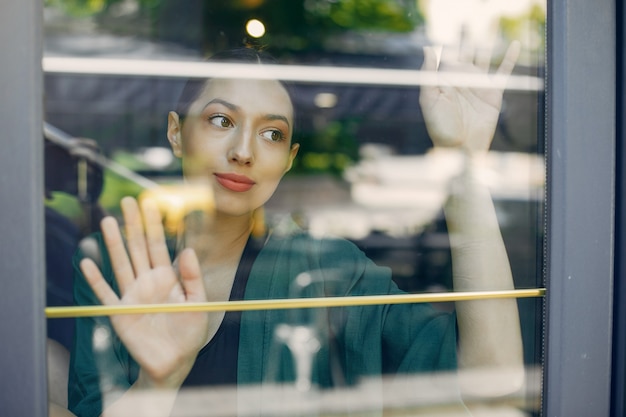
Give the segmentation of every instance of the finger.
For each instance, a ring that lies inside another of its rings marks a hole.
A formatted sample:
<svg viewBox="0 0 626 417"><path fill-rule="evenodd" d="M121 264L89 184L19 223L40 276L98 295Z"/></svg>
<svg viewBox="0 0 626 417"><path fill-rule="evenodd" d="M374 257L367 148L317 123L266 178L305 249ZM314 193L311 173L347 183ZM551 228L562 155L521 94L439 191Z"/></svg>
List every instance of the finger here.
<svg viewBox="0 0 626 417"><path fill-rule="evenodd" d="M474 62L477 68L486 74L489 70L491 62L491 58L492 54L490 48L478 48L475 57Z"/></svg>
<svg viewBox="0 0 626 417"><path fill-rule="evenodd" d="M101 228L103 236L110 258L113 271L121 293L124 294L127 287L133 282L135 277L132 265L129 259L117 222L114 218L109 216L104 218L101 222Z"/></svg>
<svg viewBox="0 0 626 417"><path fill-rule="evenodd" d="M79 266L86 280L92 289L99 301L104 305L114 305L119 304L120 301L117 295L103 277L99 269L91 259L86 258L80 261Z"/></svg>
<svg viewBox="0 0 626 417"><path fill-rule="evenodd" d="M436 101L440 93L439 88L435 86L425 84L420 87L420 94L419 98L422 109L426 108L427 109ZM423 47L424 60L421 69L423 71L430 71L435 72L438 68L438 54L434 47Z"/></svg>
<svg viewBox="0 0 626 417"><path fill-rule="evenodd" d="M124 218L128 250L134 271L135 277L150 270L150 260L147 248L142 219L138 204L134 198L128 197L124 197L120 203Z"/></svg>
<svg viewBox="0 0 626 417"><path fill-rule="evenodd" d="M447 46L442 48L441 52L439 68L444 67L446 68L451 67L457 67L462 60L460 55L461 53L460 48L458 47Z"/></svg>
<svg viewBox="0 0 626 417"><path fill-rule="evenodd" d="M510 75L516 63L520 53L521 45L519 41L513 41L508 48L502 61L497 71L497 74L506 76Z"/></svg>
<svg viewBox="0 0 626 417"><path fill-rule="evenodd" d="M145 230L147 245L152 267L163 266L171 266L171 261L165 238L165 234L160 213L154 200L146 199L142 201L141 209L145 220Z"/></svg>
<svg viewBox="0 0 626 417"><path fill-rule="evenodd" d="M185 292L187 301L196 302L203 302L207 300L206 293L199 264L198 259L193 249L187 248L179 254L179 270L183 287Z"/></svg>
<svg viewBox="0 0 626 417"><path fill-rule="evenodd" d="M424 58L421 70L426 71L436 71L438 67L438 59L437 54L434 47L423 47L423 52Z"/></svg>
<svg viewBox="0 0 626 417"><path fill-rule="evenodd" d="M469 44L462 44L459 48L458 58L459 62L461 62L469 64L473 64L474 59L475 55L475 48L468 43Z"/></svg>

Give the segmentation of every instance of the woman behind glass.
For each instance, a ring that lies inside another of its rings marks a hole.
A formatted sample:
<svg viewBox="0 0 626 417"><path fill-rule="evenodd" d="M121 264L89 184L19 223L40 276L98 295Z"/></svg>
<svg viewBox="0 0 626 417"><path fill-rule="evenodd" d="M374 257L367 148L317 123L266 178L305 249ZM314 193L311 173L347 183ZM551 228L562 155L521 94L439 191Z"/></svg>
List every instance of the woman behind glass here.
<svg viewBox="0 0 626 417"><path fill-rule="evenodd" d="M102 264L77 256L76 301L82 305L99 302L105 305L176 303L276 298L386 294L399 294L388 269L375 266L351 242L335 239L315 239L294 226L270 232L260 240L251 238L256 212L267 202L296 157L300 145L293 141L295 114L288 86L278 81L246 79L210 79L184 91L177 111L169 112L167 136L175 155L182 159L186 183L209 187L215 199L215 213L211 219L187 218L179 245L184 248L172 256L167 246L161 217L154 201L125 198L121 203L125 226L124 241L116 221L110 217L101 221ZM109 318L78 318L69 389L70 409L80 416L105 415L170 415L181 386L199 385L262 384L270 371L276 381L292 381L295 371L286 358L280 358L281 365L267 365L277 326L289 319L289 311L113 315ZM497 370L487 382L462 374L458 382L463 395L505 394L520 388L523 379L522 346L515 299L457 302L455 314L443 314L424 304L354 307L329 309L318 339L322 342L310 379L322 387L357 383L360 378L392 373L430 372L457 369L483 371ZM464 173L451 184L451 194L444 208L452 247L455 291L513 289L513 281L489 191L475 179L474 157L488 151L499 115L502 93L501 88L479 89L423 86L419 100L433 145L462 148L466 161ZM228 53L215 59L260 64L269 60L257 51L246 49ZM320 284L298 294L293 291L297 276L308 272ZM511 45L497 73L510 75L520 46ZM442 71L433 50L426 48L423 70ZM113 336L107 348L98 350L96 333L103 329ZM457 62L445 69L486 73L487 69ZM117 388L118 395L102 401L108 386ZM158 394L143 400L145 389L159 389ZM331 370L339 366L341 376Z"/></svg>

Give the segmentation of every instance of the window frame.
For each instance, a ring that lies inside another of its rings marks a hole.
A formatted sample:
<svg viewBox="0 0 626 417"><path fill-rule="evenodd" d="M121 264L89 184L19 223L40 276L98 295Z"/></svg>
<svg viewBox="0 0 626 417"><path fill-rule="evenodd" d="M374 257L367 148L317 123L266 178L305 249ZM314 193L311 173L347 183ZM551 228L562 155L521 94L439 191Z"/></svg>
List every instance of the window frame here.
<svg viewBox="0 0 626 417"><path fill-rule="evenodd" d="M612 347L614 222L616 135L616 99L615 46L616 38L615 3L609 0L568 2L561 0L548 3L547 58L547 160L546 251L547 295L545 301L543 416L585 415L608 416L610 412L611 352Z"/></svg>
<svg viewBox="0 0 626 417"><path fill-rule="evenodd" d="M0 222L0 276L4 285L0 294L0 334L3 340L0 367L4 381L0 395L0 415L12 415L47 416L46 356L44 307L45 303L45 287L43 185L42 106L43 83L41 63L42 49L42 1L9 0L3 2L0 17L0 50L4 59L0 69L0 122L4 152L0 152L0 204L2 215Z"/></svg>
<svg viewBox="0 0 626 417"><path fill-rule="evenodd" d="M543 415L610 415L611 359L615 228L614 224L616 140L616 6L614 0L580 1L553 0L548 3L547 58L547 184L545 265L547 293L545 300ZM47 416L44 298L43 180L42 121L42 1L5 0L0 18L0 50L6 58L0 67L1 105L0 120L7 152L0 153L0 197L2 212L1 228L0 275L5 278L0 294L0 333L5 341L0 364L6 381L0 394L0 415Z"/></svg>
<svg viewBox="0 0 626 417"><path fill-rule="evenodd" d="M626 96L626 66L624 60L626 56L626 6L619 0L616 4L617 27L616 58L616 70L617 74L616 89L618 96L616 102L616 129L617 133L616 154L616 169L615 248L614 319L613 326L612 385L611 397L612 415L621 416L626 413L626 330L626 306L623 302L626 298L626 220L624 210L626 206L626 169L623 165L626 161L626 132L624 128L626 121L626 105L624 97Z"/></svg>

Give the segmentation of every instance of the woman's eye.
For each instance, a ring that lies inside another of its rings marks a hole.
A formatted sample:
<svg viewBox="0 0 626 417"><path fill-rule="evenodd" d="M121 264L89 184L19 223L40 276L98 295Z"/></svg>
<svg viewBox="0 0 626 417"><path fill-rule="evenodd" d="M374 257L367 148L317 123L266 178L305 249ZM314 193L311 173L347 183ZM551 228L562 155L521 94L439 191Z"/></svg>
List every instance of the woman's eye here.
<svg viewBox="0 0 626 417"><path fill-rule="evenodd" d="M224 128L228 128L233 126L232 122L226 117L221 115L217 115L209 118L210 123L216 126Z"/></svg>
<svg viewBox="0 0 626 417"><path fill-rule="evenodd" d="M261 135L267 139L276 142L280 141L284 139L284 136L282 132L278 130L267 130L269 131L262 132Z"/></svg>

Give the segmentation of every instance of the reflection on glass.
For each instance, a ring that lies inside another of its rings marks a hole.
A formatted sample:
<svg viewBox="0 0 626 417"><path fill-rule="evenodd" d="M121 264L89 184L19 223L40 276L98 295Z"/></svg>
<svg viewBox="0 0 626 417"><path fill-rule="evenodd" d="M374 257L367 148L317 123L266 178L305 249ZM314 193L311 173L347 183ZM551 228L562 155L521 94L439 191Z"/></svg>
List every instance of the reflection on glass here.
<svg viewBox="0 0 626 417"><path fill-rule="evenodd" d="M356 1L295 0L222 2L124 1L78 2L57 0L46 5L46 122L80 140L62 142L66 160L50 159L46 181L60 173L71 186L52 190L47 208L73 228L70 254L49 257L48 287L57 282L50 269L66 284L77 278L63 305L130 304L378 295L410 292L497 290L541 287L542 206L544 181L542 119L545 4L539 1ZM237 312L130 314L76 319L75 343L65 345L72 354L68 407L79 416L99 415L102 409L134 415L258 415L335 414L462 415L488 413L533 416L539 412L541 301L501 299L430 305L416 304L287 309ZM207 64L203 57L245 46L247 57L232 54ZM50 236L60 239L62 231L49 223ZM256 50L267 51L270 58L249 55ZM99 220L109 214L100 232Z"/></svg>
<svg viewBox="0 0 626 417"><path fill-rule="evenodd" d="M210 217L214 209L214 205L213 196L209 188L205 185L177 184L179 185L162 186L146 190L140 194L138 199L140 203L145 200L150 200L155 202L164 220L164 225L167 233L172 234L180 233L184 232L184 218L190 215L194 215L202 217Z"/></svg>

